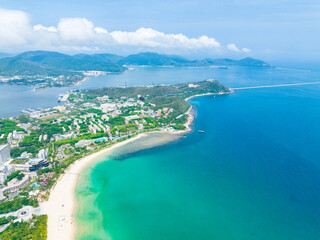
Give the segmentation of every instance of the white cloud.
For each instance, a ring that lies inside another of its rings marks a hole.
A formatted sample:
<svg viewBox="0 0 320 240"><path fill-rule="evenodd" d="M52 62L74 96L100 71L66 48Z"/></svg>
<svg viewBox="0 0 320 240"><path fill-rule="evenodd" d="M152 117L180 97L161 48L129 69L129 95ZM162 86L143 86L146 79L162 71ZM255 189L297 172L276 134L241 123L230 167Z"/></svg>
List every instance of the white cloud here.
<svg viewBox="0 0 320 240"><path fill-rule="evenodd" d="M38 25L34 25L33 28L34 31L44 31L53 32L57 32L57 29L54 27L46 27L40 24L36 24Z"/></svg>
<svg viewBox="0 0 320 240"><path fill-rule="evenodd" d="M115 31L110 33L110 36L114 39L116 43L121 45L142 46L152 47L169 48L185 48L189 49L196 48L220 48L220 43L215 40L214 38L210 38L206 36L202 36L198 38L189 38L182 34L167 34L155 30L150 28L139 28L136 32L131 32Z"/></svg>
<svg viewBox="0 0 320 240"><path fill-rule="evenodd" d="M239 52L240 52L240 49L234 44L228 44L227 47L227 49L232 51Z"/></svg>
<svg viewBox="0 0 320 240"><path fill-rule="evenodd" d="M104 51L111 48L135 48L141 50L148 50L173 52L177 53L183 51L209 51L213 53L227 50L237 52L248 53L250 50L246 48L240 49L234 44L230 44L225 48L214 38L206 36L201 36L197 38L191 38L181 34L171 34L165 33L149 28L139 28L138 30L130 32L124 31L117 31L109 32L104 28L96 26L90 20L83 18L63 18L58 22L57 26L44 26L40 24L31 26L29 16L25 12L19 11L0 9L0 51L10 51L33 50L38 49L64 51Z"/></svg>
<svg viewBox="0 0 320 240"><path fill-rule="evenodd" d="M251 50L247 48L242 48L241 50L234 44L228 44L227 47L228 50L241 53L247 53L251 52Z"/></svg>
<svg viewBox="0 0 320 240"><path fill-rule="evenodd" d="M25 12L12 10L0 9L0 46L1 50L9 50L16 47L23 45L27 45L31 37L32 31L32 27L29 22L29 16Z"/></svg>
<svg viewBox="0 0 320 240"><path fill-rule="evenodd" d="M94 28L95 32L99 34L100 33L104 34L108 34L108 31L105 29L100 27L96 27Z"/></svg>
<svg viewBox="0 0 320 240"><path fill-rule="evenodd" d="M70 42L77 42L81 43L83 42L87 42L94 39L95 36L94 25L92 22L84 18L62 18L58 24L58 33L63 41Z"/></svg>

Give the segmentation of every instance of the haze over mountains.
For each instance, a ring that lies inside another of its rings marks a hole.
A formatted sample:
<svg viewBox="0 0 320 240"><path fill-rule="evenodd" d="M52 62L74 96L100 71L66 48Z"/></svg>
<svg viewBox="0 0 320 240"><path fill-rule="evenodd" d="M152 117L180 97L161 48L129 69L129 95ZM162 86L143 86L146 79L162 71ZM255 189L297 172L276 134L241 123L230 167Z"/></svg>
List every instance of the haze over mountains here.
<svg viewBox="0 0 320 240"><path fill-rule="evenodd" d="M262 67L270 67L270 65L263 61L251 58L245 58L240 60L224 59L215 59L191 60L178 56L160 54L148 52L135 54L124 57L112 54L94 54L90 55L86 54L69 55L56 52L42 51L33 51L29 52L25 52L13 57L0 58L0 75L50 75L52 76L65 74L69 74L73 72L84 71L101 71L118 73L127 70L126 66L164 66L187 67L198 67L221 66L239 66Z"/></svg>

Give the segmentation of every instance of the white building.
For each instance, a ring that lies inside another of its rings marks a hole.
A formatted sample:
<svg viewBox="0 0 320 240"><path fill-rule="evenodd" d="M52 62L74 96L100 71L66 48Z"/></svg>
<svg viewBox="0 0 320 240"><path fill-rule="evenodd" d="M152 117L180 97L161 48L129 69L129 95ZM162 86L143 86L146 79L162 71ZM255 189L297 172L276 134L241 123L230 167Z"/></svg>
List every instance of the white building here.
<svg viewBox="0 0 320 240"><path fill-rule="evenodd" d="M46 159L47 156L49 152L49 149L47 148L45 149L41 149L38 154L38 158Z"/></svg>
<svg viewBox="0 0 320 240"><path fill-rule="evenodd" d="M7 145L1 145L0 148L0 165L2 165L6 162L11 158L9 146Z"/></svg>
<svg viewBox="0 0 320 240"><path fill-rule="evenodd" d="M85 147L93 143L95 141L93 140L81 140L75 144L75 147Z"/></svg>
<svg viewBox="0 0 320 240"><path fill-rule="evenodd" d="M14 167L13 167L9 165L10 166L1 166L0 169L0 182L1 184L5 182L4 181L7 179L7 175L8 176L15 171Z"/></svg>
<svg viewBox="0 0 320 240"><path fill-rule="evenodd" d="M0 196L3 200L4 197L4 194L8 192L14 192L18 191L18 190L26 185L30 180L30 179L29 175L25 175L21 181L17 180L16 178L11 180L8 184L9 185L1 189L0 190Z"/></svg>
<svg viewBox="0 0 320 240"><path fill-rule="evenodd" d="M74 132L73 132L66 134L62 135L58 134L54 135L55 139L55 141L68 139L73 138L74 134Z"/></svg>
<svg viewBox="0 0 320 240"><path fill-rule="evenodd" d="M100 105L100 110L101 108L102 112L106 113L109 112L116 110L117 107L116 104L112 103L105 103Z"/></svg>
<svg viewBox="0 0 320 240"><path fill-rule="evenodd" d="M98 100L101 101L106 101L110 98L106 95L105 95L101 97L97 97Z"/></svg>

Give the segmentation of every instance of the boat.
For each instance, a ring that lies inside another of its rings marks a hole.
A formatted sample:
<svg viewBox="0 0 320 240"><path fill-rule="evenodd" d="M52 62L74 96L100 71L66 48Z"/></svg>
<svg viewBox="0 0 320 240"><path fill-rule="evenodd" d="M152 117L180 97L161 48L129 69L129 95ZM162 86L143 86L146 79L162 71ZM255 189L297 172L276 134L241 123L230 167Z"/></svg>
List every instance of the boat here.
<svg viewBox="0 0 320 240"><path fill-rule="evenodd" d="M198 130L199 133L205 133L205 131L203 130Z"/></svg>
<svg viewBox="0 0 320 240"><path fill-rule="evenodd" d="M24 109L19 111L24 114L29 113L29 111L28 111Z"/></svg>
<svg viewBox="0 0 320 240"><path fill-rule="evenodd" d="M61 101L64 95L62 94L60 94L58 98L58 102L62 102Z"/></svg>

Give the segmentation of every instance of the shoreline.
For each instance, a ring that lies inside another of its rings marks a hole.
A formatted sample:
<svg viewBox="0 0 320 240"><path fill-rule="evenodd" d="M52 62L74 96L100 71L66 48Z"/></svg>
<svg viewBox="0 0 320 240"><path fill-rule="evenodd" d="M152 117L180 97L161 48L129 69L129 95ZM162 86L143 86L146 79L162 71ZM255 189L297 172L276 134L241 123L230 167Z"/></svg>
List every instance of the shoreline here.
<svg viewBox="0 0 320 240"><path fill-rule="evenodd" d="M51 190L48 201L41 203L41 208L43 209L43 213L48 215L47 230L47 239L49 240L74 239L76 234L76 222L74 217L76 204L75 190L78 180L79 175L91 164L110 153L114 150L123 146L129 143L150 135L151 134L160 133L172 135L180 135L185 134L191 131L191 127L187 126L186 130L176 131L177 132L159 131L154 131L141 133L136 136L117 143L109 147L100 150L77 160L66 169L65 173L61 175ZM193 120L192 114L189 113L189 117L186 124L191 124ZM192 108L192 105L188 111L190 112Z"/></svg>
<svg viewBox="0 0 320 240"><path fill-rule="evenodd" d="M43 212L48 215L47 230L47 239L49 240L74 239L76 235L76 222L74 217L76 204L75 190L79 176L85 169L89 165L95 162L101 157L105 156L112 151L134 141L154 133L160 133L172 135L182 135L192 131L191 125L194 120L194 116L192 113L193 106L190 104L189 109L184 113L188 115L187 121L184 125L187 129L173 132L163 130L157 131L153 131L141 133L131 138L115 144L109 147L100 150L77 160L66 169L65 173L60 176L56 183L50 191L50 195L48 201L42 203ZM209 95L218 95L214 93L208 93L206 94L200 94L189 97L184 100L187 101L195 97Z"/></svg>
<svg viewBox="0 0 320 240"><path fill-rule="evenodd" d="M74 239L75 235L75 224L74 213L76 200L75 197L75 189L79 175L81 174L86 167L112 151L129 143L139 139L148 135L150 133L142 133L134 137L115 144L77 160L66 169L65 173L61 175L51 190L48 201L41 203L41 207L43 208L43 212L48 215L47 230L47 240L64 239Z"/></svg>

